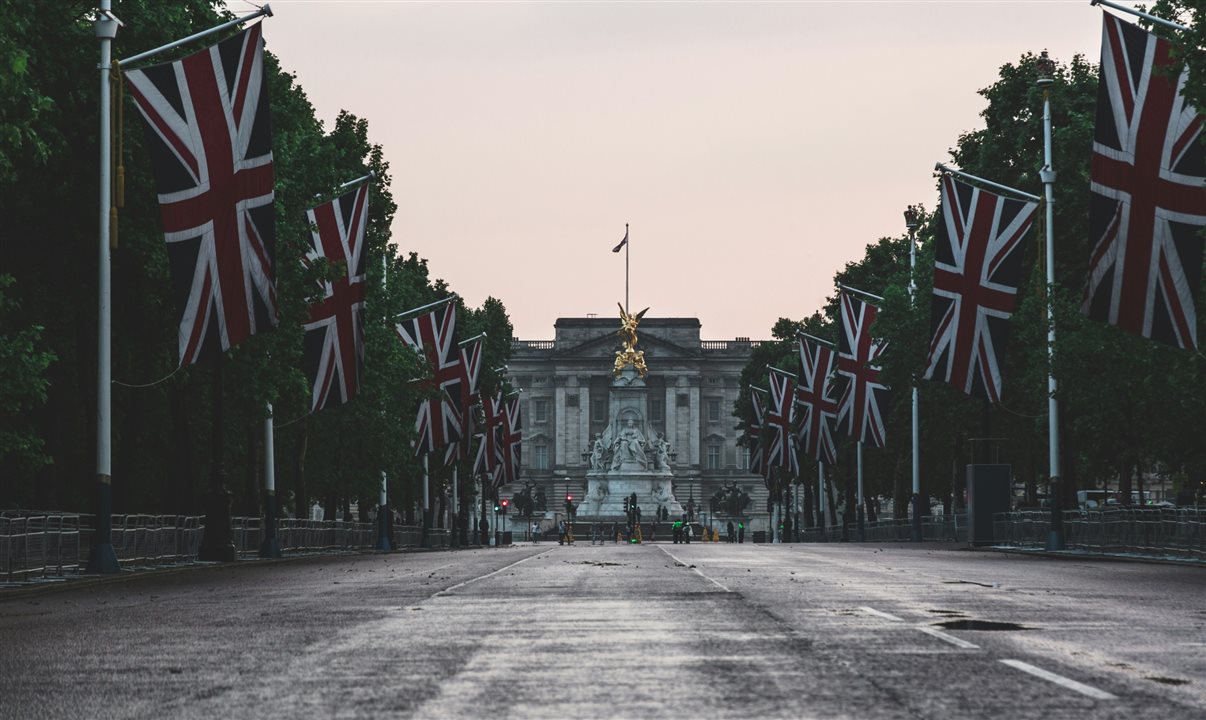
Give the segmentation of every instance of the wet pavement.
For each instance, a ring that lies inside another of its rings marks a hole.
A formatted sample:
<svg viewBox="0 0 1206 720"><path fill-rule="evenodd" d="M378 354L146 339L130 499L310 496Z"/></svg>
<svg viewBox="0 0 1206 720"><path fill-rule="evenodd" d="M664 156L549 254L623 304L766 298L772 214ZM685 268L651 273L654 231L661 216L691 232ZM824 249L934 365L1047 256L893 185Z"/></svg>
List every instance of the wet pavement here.
<svg viewBox="0 0 1206 720"><path fill-rule="evenodd" d="M314 558L147 574L89 587L63 588L50 593L0 595L0 718L169 717L664 718L955 718L1206 718L1206 569L1130 562L1080 561L966 551L951 545L807 545L647 544L639 546L542 543L499 549Z"/></svg>

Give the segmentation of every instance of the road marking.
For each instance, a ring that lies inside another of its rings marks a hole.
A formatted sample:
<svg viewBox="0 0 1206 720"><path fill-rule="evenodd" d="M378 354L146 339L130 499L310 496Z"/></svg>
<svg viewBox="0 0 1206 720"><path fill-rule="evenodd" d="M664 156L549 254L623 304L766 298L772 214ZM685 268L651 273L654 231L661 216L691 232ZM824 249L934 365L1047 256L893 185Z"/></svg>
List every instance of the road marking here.
<svg viewBox="0 0 1206 720"><path fill-rule="evenodd" d="M1116 699L1115 695L1070 679L1018 660L1010 659L1001 659L1000 662L1009 666L1059 685L1095 699L1104 700Z"/></svg>
<svg viewBox="0 0 1206 720"><path fill-rule="evenodd" d="M431 596L433 598L448 594L456 590L476 582L493 576L515 567L520 564L539 556L551 552L551 549L524 558L489 573L461 582L437 592Z"/></svg>
<svg viewBox="0 0 1206 720"><path fill-rule="evenodd" d="M718 581L706 575L693 565L684 562L677 557L662 545L654 545L661 550L676 562L681 565L686 566L693 570L695 573L714 584L726 593L732 593L730 589Z"/></svg>
<svg viewBox="0 0 1206 720"><path fill-rule="evenodd" d="M858 608L866 613L892 621L897 622L904 622L904 620L896 616L865 606Z"/></svg>
<svg viewBox="0 0 1206 720"><path fill-rule="evenodd" d="M922 632L947 642L958 647L966 649L979 649L978 645L948 634L934 628L925 626L918 626L916 629Z"/></svg>

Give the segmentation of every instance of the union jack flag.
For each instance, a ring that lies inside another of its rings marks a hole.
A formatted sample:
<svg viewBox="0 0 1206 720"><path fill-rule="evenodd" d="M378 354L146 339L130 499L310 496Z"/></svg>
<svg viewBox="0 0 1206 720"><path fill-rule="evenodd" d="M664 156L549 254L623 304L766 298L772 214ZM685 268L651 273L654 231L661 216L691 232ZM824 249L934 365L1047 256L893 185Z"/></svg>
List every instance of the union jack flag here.
<svg viewBox="0 0 1206 720"><path fill-rule="evenodd" d="M304 324L303 361L312 390L311 413L332 404L342 404L352 399L358 392L364 359L364 341L363 318L365 295L365 257L364 246L368 212L368 185L363 185L351 192L309 210L306 215L312 228L311 247L305 259L309 264L323 258L339 267L338 276L334 281L322 281L323 297L310 305L308 319Z"/></svg>
<svg viewBox="0 0 1206 720"><path fill-rule="evenodd" d="M501 394L494 396L480 395L484 416L483 432L479 434L480 441L474 464L474 474L485 476L491 483L491 487L496 488L501 477L501 468L503 460L499 435L502 429L503 417L503 400Z"/></svg>
<svg viewBox="0 0 1206 720"><path fill-rule="evenodd" d="M1089 317L1113 324L1128 332L1187 349L1197 349L1197 321L1195 299L1201 280L1203 242L1196 234L1206 221L1206 160L1201 145L1202 115L1182 97L1188 70L1173 81L1168 72L1173 63L1169 42L1118 18L1105 13L1099 89L1091 171L1090 227L1093 247L1083 309Z"/></svg>
<svg viewBox="0 0 1206 720"><path fill-rule="evenodd" d="M949 175L943 175L941 186L942 219L935 242L931 334L924 378L944 381L970 395L980 396L999 403L1002 383L1001 362L1008 336L1008 321L1017 305L1017 291L1022 273L1022 249L1038 203L1006 198L961 182Z"/></svg>
<svg viewBox="0 0 1206 720"><path fill-rule="evenodd" d="M766 458L766 447L761 441L761 433L765 425L765 412L761 395L765 390L755 387L750 387L750 394L751 405L754 418L747 428L743 444L750 450L750 464L749 471L753 474L763 475L764 477L768 474Z"/></svg>
<svg viewBox="0 0 1206 720"><path fill-rule="evenodd" d="M798 476L799 472L798 459L792 428L795 420L795 379L789 374L772 368L769 374L769 411L766 415L766 425L773 431L766 458L768 476L770 467L777 467L789 471Z"/></svg>
<svg viewBox="0 0 1206 720"><path fill-rule="evenodd" d="M839 401L838 425L846 434L860 441L883 447L885 443L885 429L881 406L886 401L887 387L879 381L880 369L877 364L887 344L873 340L871 332L878 310L876 306L858 299L843 290L840 296L840 322L837 373L848 380Z"/></svg>
<svg viewBox="0 0 1206 720"><path fill-rule="evenodd" d="M838 402L834 397L832 376L835 366L835 354L832 347L802 338L797 338L801 371L795 393L796 402L803 410L799 432L800 445L808 456L832 466L836 463L836 449L833 433L833 428L838 412Z"/></svg>
<svg viewBox="0 0 1206 720"><path fill-rule="evenodd" d="M478 403L478 389L483 353L483 335L459 343L460 362L459 366L461 374L460 392L457 403L462 420L461 440L448 445L445 457L446 465L468 457L470 440L475 434L473 409Z"/></svg>
<svg viewBox="0 0 1206 720"><path fill-rule="evenodd" d="M522 433L519 398L515 397L510 400L504 400L502 406L503 412L500 433L501 452L503 457L502 470L502 484L511 484L517 481L520 476L521 464Z"/></svg>
<svg viewBox="0 0 1206 720"><path fill-rule="evenodd" d="M395 329L403 341L416 351L424 354L432 370L430 386L438 392L438 396L425 399L420 403L415 424L416 434L415 449L416 455L431 454L458 440L462 431L462 420L454 398L459 398L462 379L459 354L456 350L455 331L456 309L454 302L450 299L438 307L396 324Z"/></svg>
<svg viewBox="0 0 1206 720"><path fill-rule="evenodd" d="M178 324L178 346L181 365L193 364L204 354L227 350L260 330L273 328L278 322L275 281L274 177L269 105L266 91L261 26L257 24L226 40L175 62L126 71L125 77L147 128L146 139L155 174L174 291L181 312Z"/></svg>

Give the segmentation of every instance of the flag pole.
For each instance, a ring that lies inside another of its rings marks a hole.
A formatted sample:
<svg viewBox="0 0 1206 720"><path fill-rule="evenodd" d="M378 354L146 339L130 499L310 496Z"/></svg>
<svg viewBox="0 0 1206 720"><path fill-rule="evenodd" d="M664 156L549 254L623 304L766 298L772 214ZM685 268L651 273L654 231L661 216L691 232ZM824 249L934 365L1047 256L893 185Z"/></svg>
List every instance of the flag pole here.
<svg viewBox="0 0 1206 720"><path fill-rule="evenodd" d="M936 163L934 168L937 173L949 174L1005 192L1014 194L1036 202L1042 200L1039 196L977 176L950 167L942 163Z"/></svg>
<svg viewBox="0 0 1206 720"><path fill-rule="evenodd" d="M275 470L273 414L273 407L271 403L266 403L266 416L264 424L264 485L265 497L264 520L264 532L258 555L262 558L277 558L281 557L277 533L277 506L275 494Z"/></svg>
<svg viewBox="0 0 1206 720"><path fill-rule="evenodd" d="M1180 31L1186 31L1190 28L1166 19L1132 8L1124 6L1109 0L1090 0L1090 5L1101 5L1142 18L1154 23L1162 25L1166 27Z"/></svg>
<svg viewBox="0 0 1206 720"><path fill-rule="evenodd" d="M629 224L626 222L626 230L625 237L626 241L625 246L625 310L626 314L630 312L629 303L629 251L631 244L629 233Z"/></svg>
<svg viewBox="0 0 1206 720"><path fill-rule="evenodd" d="M265 4L263 7L247 15L198 32L178 40L124 59L120 61L122 66L127 66L166 51L222 31L248 22L262 16L271 17L273 14L269 4ZM102 1L102 6L107 9L109 1Z"/></svg>
<svg viewBox="0 0 1206 720"><path fill-rule="evenodd" d="M912 446L911 444L912 495L911 499L912 511L911 534L913 542L920 542L923 536L921 519L920 456L919 425L919 389L915 372L912 378L911 401ZM916 306L915 294L916 290L915 274L916 254L916 243L915 239L916 229L921 217L921 208L909 206L904 214L909 237L910 276L909 291L911 309L915 310Z"/></svg>
<svg viewBox="0 0 1206 720"><path fill-rule="evenodd" d="M825 490L824 469L824 462L819 459L817 464L818 476L818 504L819 506L817 515L820 531L819 536L822 541L826 538L826 534L827 516L828 512L826 505L827 501Z"/></svg>
<svg viewBox="0 0 1206 720"><path fill-rule="evenodd" d="M112 424L111 391L111 269L110 264L111 156L111 45L121 23L111 12L111 0L100 0L99 14L93 28L100 44L99 148L100 166L99 181L98 354L97 379L97 434L96 463L98 502L95 526L86 572L110 574L118 573L120 569L112 543L112 492L111 459Z"/></svg>
<svg viewBox="0 0 1206 720"><path fill-rule="evenodd" d="M857 499L856 506L857 542L865 542L864 515L865 517L864 498L863 448L863 441L859 440L857 444Z"/></svg>
<svg viewBox="0 0 1206 720"><path fill-rule="evenodd" d="M1043 90L1044 102L1043 118L1044 130L1044 165L1040 172L1040 178L1044 185L1045 217L1047 308L1048 340L1047 344L1048 378L1049 481L1050 485L1051 521L1046 550L1064 550L1062 514L1059 481L1061 472L1060 460L1059 406L1056 398L1057 384L1053 368L1053 351L1056 340L1056 334L1054 314L1055 264L1053 237L1053 188L1056 178L1052 156L1052 127L1049 88L1054 81L1054 65L1044 49L1038 61L1039 77L1036 83Z"/></svg>

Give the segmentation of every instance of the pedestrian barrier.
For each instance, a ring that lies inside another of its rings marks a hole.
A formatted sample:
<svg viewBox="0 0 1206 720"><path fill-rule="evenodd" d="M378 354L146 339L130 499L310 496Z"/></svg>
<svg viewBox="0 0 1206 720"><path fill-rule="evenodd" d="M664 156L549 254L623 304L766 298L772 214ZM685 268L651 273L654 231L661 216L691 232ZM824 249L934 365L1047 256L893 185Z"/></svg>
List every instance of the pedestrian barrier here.
<svg viewBox="0 0 1206 720"><path fill-rule="evenodd" d="M11 512L0 514L0 581L11 583L81 572L86 566L95 533L94 516L83 514ZM142 567L195 561L205 532L205 516L127 514L112 516L112 544L119 563L124 567ZM277 521L278 544L282 551L296 553L374 548L379 538L380 527L374 522L323 521L282 518ZM235 517L232 521L232 541L240 557L256 556L263 538L263 526L261 518ZM422 530L417 526L394 526L391 538L395 548L415 548L421 546ZM428 545L436 550L452 546L450 530L441 528L428 530ZM476 534L470 533L470 545L476 545Z"/></svg>
<svg viewBox="0 0 1206 720"><path fill-rule="evenodd" d="M950 515L940 515L922 516L922 541L944 541L967 542L967 525L966 512ZM912 540L913 527L911 519L902 518L864 522L863 537L867 542L907 542ZM842 528L839 524L823 528L807 528L800 531L801 542L839 541L842 536ZM855 542L858 538L858 527L856 523L849 523L846 528L849 539Z"/></svg>
<svg viewBox="0 0 1206 720"><path fill-rule="evenodd" d="M1062 512L1064 545L1066 549L1106 553L1127 553L1152 556L1171 556L1206 561L1206 508L1117 508L1102 510L1071 510ZM1035 510L1001 513L994 516L994 538L997 545L1024 548L1045 548L1048 541L1051 524L1051 511Z"/></svg>

